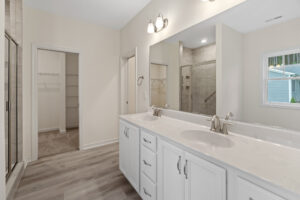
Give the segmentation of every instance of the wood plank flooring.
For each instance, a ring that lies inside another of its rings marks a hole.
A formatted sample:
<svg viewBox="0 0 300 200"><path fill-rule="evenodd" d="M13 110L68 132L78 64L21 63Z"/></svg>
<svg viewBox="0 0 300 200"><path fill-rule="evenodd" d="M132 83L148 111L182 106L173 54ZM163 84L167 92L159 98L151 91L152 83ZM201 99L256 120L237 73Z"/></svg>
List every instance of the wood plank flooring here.
<svg viewBox="0 0 300 200"><path fill-rule="evenodd" d="M118 148L118 143L106 146L83 151L77 151L46 157L31 163L26 168L25 173L21 180L20 184L16 193L15 200L141 200L139 196L123 175L121 173L118 166L118 159L119 155Z"/></svg>

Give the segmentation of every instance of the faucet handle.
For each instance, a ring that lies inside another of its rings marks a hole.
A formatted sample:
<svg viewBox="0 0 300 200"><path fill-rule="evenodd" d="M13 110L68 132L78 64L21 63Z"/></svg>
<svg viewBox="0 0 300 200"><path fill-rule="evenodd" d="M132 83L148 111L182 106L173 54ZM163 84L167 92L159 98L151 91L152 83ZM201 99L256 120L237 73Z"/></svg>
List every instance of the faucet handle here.
<svg viewBox="0 0 300 200"><path fill-rule="evenodd" d="M229 120L229 118L234 116L232 112L230 112L226 115L225 120Z"/></svg>

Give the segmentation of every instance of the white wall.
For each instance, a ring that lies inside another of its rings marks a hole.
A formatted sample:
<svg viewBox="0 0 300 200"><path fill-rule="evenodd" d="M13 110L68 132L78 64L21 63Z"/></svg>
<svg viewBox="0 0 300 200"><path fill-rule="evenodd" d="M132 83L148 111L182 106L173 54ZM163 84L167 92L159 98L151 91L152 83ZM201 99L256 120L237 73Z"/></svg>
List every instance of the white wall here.
<svg viewBox="0 0 300 200"><path fill-rule="evenodd" d="M228 0L216 1L212 3L208 2L205 3L199 0L163 0L165 1L157 0L152 0L134 19L121 30L121 55L124 55L136 47L138 48L138 75L144 75L145 79L144 84L138 88L138 111L146 111L149 104L149 46L169 37L185 29L201 22L217 14L241 3L246 0ZM155 19L160 12L169 19L169 25L165 30L157 34L148 34L146 30L149 19Z"/></svg>
<svg viewBox="0 0 300 200"><path fill-rule="evenodd" d="M4 52L5 41L4 34L5 30L4 26L5 16L5 2L4 0L0 0L0 62L0 98L0 149L0 200L5 200L6 193L5 178L5 139L4 118L5 114L4 105L4 82L5 78L4 73L4 68L5 70L4 63Z"/></svg>
<svg viewBox="0 0 300 200"><path fill-rule="evenodd" d="M299 38L300 34L300 19L296 19L288 22L273 26L246 34L244 38L244 59L243 88L244 91L243 96L244 102L243 121L264 124L274 126L278 126L299 131L300 129L299 123L300 115L299 109L291 108L289 109L263 106L262 103L263 98L262 95L262 66L263 68L262 60L264 54L278 51L291 49L300 47L300 42Z"/></svg>
<svg viewBox="0 0 300 200"><path fill-rule="evenodd" d="M80 52L79 62L80 62L79 76L80 82L79 90L80 96L80 107L81 111L80 116L80 123L82 138L82 147L89 147L118 137L117 131L119 99L119 54L120 32L111 29L72 19L54 15L33 9L24 6L24 52L23 56L24 60L23 80L24 82L23 89L24 99L23 103L24 113L23 112L24 125L23 129L24 133L24 159L27 161L31 160L31 106L32 96L31 83L32 79L31 60L31 47L32 43L50 45L56 47L61 47Z"/></svg>
<svg viewBox="0 0 300 200"><path fill-rule="evenodd" d="M228 112L232 112L235 119L241 119L242 117L243 104L242 99L242 86L243 64L243 34L240 33L225 25L219 24L218 23L216 31L217 61L217 70L216 74L217 84L217 106L217 114L222 117L225 117Z"/></svg>
<svg viewBox="0 0 300 200"><path fill-rule="evenodd" d="M45 132L54 130L58 130L61 132L66 132L66 108L65 93L66 89L65 84L66 58L66 54L62 52L54 51L42 50L38 50L37 54L38 58L38 72L37 76L38 100L38 128L39 132Z"/></svg>

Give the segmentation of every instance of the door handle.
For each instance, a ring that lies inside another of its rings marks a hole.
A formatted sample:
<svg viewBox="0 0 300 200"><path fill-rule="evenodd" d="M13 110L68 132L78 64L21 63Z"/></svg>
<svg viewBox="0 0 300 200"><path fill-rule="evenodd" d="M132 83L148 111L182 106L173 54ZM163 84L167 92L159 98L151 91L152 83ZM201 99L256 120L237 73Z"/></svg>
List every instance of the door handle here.
<svg viewBox="0 0 300 200"><path fill-rule="evenodd" d="M184 174L186 179L188 179L187 168L188 161L186 159L184 167Z"/></svg>
<svg viewBox="0 0 300 200"><path fill-rule="evenodd" d="M181 164L181 157L180 155L177 163L177 168L180 175L181 173L181 166L180 168Z"/></svg>

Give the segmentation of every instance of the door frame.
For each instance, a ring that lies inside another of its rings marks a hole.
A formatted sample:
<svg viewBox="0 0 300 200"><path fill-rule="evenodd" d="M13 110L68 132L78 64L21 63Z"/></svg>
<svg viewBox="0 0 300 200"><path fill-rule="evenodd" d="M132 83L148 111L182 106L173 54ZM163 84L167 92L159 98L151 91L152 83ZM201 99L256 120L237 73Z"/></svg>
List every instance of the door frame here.
<svg viewBox="0 0 300 200"><path fill-rule="evenodd" d="M32 44L32 99L31 104L32 108L31 109L32 113L31 122L32 127L31 138L31 161L34 161L38 159L38 103L37 70L38 65L37 67L38 61L37 63L38 55L38 50L42 50L57 51L67 53L73 53L78 54L78 93L79 99L78 97L79 106L78 111L79 109L79 150L83 150L82 123L82 108L81 104L82 100L82 94L81 96L82 86L81 73L82 69L81 68L82 64L81 53L76 49L69 48L63 47L59 47L50 45L40 44Z"/></svg>
<svg viewBox="0 0 300 200"><path fill-rule="evenodd" d="M128 99L128 86L127 88L128 79L127 81L128 75L128 59L135 57L135 99L136 103L135 106L136 114L138 111L138 83L137 85L138 77L138 54L137 52L138 50L136 46L134 49L121 56L120 65L120 73L119 71L120 79L120 92L119 90L120 98L120 108L119 113L122 114L127 114L128 112L128 104L126 104L126 102Z"/></svg>

